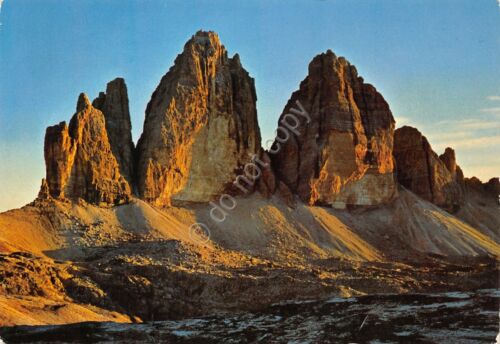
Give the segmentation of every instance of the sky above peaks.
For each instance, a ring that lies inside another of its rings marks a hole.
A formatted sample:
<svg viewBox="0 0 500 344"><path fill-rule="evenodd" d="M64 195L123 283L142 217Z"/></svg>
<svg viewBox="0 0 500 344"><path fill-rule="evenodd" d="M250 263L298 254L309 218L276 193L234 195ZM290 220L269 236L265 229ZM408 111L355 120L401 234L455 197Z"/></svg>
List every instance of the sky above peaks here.
<svg viewBox="0 0 500 344"><path fill-rule="evenodd" d="M78 94L85 91L92 100L105 87L107 82L118 76L124 77L128 86L134 141L138 139L142 129L145 108L154 90L188 39L199 29L216 31L231 56L238 52L243 65L255 79L259 120L264 140L272 138L280 114L287 100L307 73L307 65L314 56L329 49L349 60L366 81L375 85L390 105L398 125L416 125L439 155L447 145L456 149L458 161L467 176L475 175L484 180L500 174L500 8L496 0L405 0L366 0L350 1L320 0L288 1L265 0L259 1L206 1L44 0L0 0L0 191L0 211L22 206L35 198L45 171L43 156L43 140L46 127L70 118L74 112Z"/></svg>

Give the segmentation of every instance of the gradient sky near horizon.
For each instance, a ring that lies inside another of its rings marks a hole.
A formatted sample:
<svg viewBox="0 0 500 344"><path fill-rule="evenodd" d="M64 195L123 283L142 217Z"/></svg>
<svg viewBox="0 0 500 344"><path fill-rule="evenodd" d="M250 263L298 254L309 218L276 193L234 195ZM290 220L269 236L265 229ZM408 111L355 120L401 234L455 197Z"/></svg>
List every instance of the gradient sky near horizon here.
<svg viewBox="0 0 500 344"><path fill-rule="evenodd" d="M330 49L352 62L366 81L375 85L389 103L399 126L406 124L418 127L428 138L435 151L441 153L447 145L455 148L459 163L467 176L475 175L484 180L500 174L500 3L494 0L361 0L357 1L313 0L200 1L48 0L0 0L0 211L22 206L35 198L45 171L43 156L43 140L46 127L70 118L74 112L78 94L85 91L92 100L116 76L124 77L128 86L134 141L141 133L146 105L161 78L170 67L186 41L199 29L216 31L231 55L238 52L243 65L256 80L259 122L264 139L272 138L278 117L290 95L306 75L308 63L317 54Z"/></svg>

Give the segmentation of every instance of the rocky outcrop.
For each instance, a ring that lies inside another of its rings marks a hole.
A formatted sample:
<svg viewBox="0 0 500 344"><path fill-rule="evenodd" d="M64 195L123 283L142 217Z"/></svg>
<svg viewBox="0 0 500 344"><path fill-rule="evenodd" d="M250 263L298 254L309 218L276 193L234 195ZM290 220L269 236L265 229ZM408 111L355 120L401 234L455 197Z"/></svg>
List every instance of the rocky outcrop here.
<svg viewBox="0 0 500 344"><path fill-rule="evenodd" d="M500 202L500 179L497 177L495 177L490 179L486 184L485 182L485 191L493 197L497 202L497 203Z"/></svg>
<svg viewBox="0 0 500 344"><path fill-rule="evenodd" d="M299 90L293 93L279 120L279 126L283 128L278 134L279 138L275 142L272 150L278 152L272 155L273 165L277 177L304 201L310 204L327 204L342 208L351 205L376 205L385 203L393 198L397 190L393 174L393 160L392 156L394 120L388 105L384 99L373 86L365 83L358 75L355 67L351 65L342 57L337 57L331 50L315 57L310 64L308 76L301 82ZM310 119L309 123L302 121L300 125L295 125L294 108L298 107L297 100L309 115ZM285 132L290 134L287 140Z"/></svg>
<svg viewBox="0 0 500 344"><path fill-rule="evenodd" d="M232 183L244 164L250 161L252 154L258 154L261 140L257 119L254 81L242 67L238 55L228 59L226 50L215 33L199 31L186 44L183 51L176 59L174 65L162 79L147 106L143 132L137 146L137 183L140 197L157 205L168 205L172 200L191 201L207 201L226 190Z"/></svg>
<svg viewBox="0 0 500 344"><path fill-rule="evenodd" d="M454 180L461 185L463 184L464 180L464 176L460 166L458 166L456 161L455 152L452 148L448 147L447 147L442 155L439 156L439 158L445 165L447 169L451 174L452 179Z"/></svg>
<svg viewBox="0 0 500 344"><path fill-rule="evenodd" d="M92 105L85 94L81 94L78 100L77 110L70 122L69 126L64 122L46 129L44 153L46 164L46 186L42 185L41 195L46 198L46 187L52 197L62 199L66 198L75 200L82 199L95 204L119 204L125 202L129 199L131 192L129 185L120 173L118 163L113 153L109 142L103 113Z"/></svg>
<svg viewBox="0 0 500 344"><path fill-rule="evenodd" d="M484 197L490 198L494 199L496 203L500 203L500 179L497 177L492 178L487 182L483 183L481 180L476 177L469 178L465 178L464 181L465 189L467 194L472 192L476 192L480 194Z"/></svg>
<svg viewBox="0 0 500 344"><path fill-rule="evenodd" d="M38 194L38 199L50 199L50 192L48 184L45 178L43 178L41 183L41 187Z"/></svg>
<svg viewBox="0 0 500 344"><path fill-rule="evenodd" d="M107 84L106 92L101 92L97 98L93 102L94 107L102 111L104 115L107 133L112 152L118 162L121 174L123 175L130 185L133 185L134 169L134 145L131 130L132 129L129 108L129 103L127 89L125 82L123 78L117 78Z"/></svg>
<svg viewBox="0 0 500 344"><path fill-rule="evenodd" d="M46 130L44 146L44 152L46 167L46 181L49 186L50 195L56 198L64 198L64 190L70 175L76 150L73 140L69 134L69 129L65 121L56 125L49 127Z"/></svg>
<svg viewBox="0 0 500 344"><path fill-rule="evenodd" d="M394 140L394 156L396 161L397 171L397 178L400 184L407 188L419 196L437 205L450 212L456 212L464 202L463 183L463 174L460 168L456 163L455 152L450 148L446 148L444 155L438 156L432 149L427 139L416 128L405 126L395 131Z"/></svg>

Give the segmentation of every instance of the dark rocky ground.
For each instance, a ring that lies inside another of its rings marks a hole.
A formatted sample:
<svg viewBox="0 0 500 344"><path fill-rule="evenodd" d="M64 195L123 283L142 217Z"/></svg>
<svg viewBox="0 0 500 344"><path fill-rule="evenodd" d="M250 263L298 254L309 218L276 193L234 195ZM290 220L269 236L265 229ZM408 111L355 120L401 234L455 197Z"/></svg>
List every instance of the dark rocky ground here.
<svg viewBox="0 0 500 344"><path fill-rule="evenodd" d="M114 342L137 343L456 343L495 343L499 328L500 289L482 289L474 292L458 292L415 294L380 294L349 298L334 298L318 301L293 301L276 304L261 312L226 315L222 314L176 321L163 321L138 324L97 323L82 323L59 326L20 326L0 329L0 337L7 343L105 343Z"/></svg>

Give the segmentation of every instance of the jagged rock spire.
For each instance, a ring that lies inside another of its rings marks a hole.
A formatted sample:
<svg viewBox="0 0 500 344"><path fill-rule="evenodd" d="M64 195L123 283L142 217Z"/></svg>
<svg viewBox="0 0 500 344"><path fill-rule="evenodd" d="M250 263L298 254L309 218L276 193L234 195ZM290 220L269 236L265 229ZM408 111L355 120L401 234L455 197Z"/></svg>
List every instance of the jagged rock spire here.
<svg viewBox="0 0 500 344"><path fill-rule="evenodd" d="M117 161L112 152L106 129L104 116L101 111L93 107L86 95L82 93L78 98L77 111L71 119L69 126L64 122L47 128L45 138L46 184L42 184L42 197L48 197L47 192L53 197L59 199L65 198L74 200L83 199L89 202L99 204L119 204L127 201L131 195L130 186L120 173Z"/></svg>
<svg viewBox="0 0 500 344"><path fill-rule="evenodd" d="M80 94L77 101L76 112L80 112L85 110L87 107L91 106L90 100L89 99L85 93L80 93Z"/></svg>
<svg viewBox="0 0 500 344"><path fill-rule="evenodd" d="M113 153L119 165L121 173L131 186L134 181L134 144L132 138L132 128L129 109L129 103L127 89L125 82L123 78L116 78L107 84L106 92L101 92L97 98L93 102L94 107L102 111L104 115L109 142Z"/></svg>
<svg viewBox="0 0 500 344"><path fill-rule="evenodd" d="M254 81L242 67L238 57L228 58L226 50L215 33L199 31L185 44L183 52L177 56L174 65L161 80L147 107L143 132L137 146L137 180L139 196L158 205L170 204L171 200L206 201L225 191L235 178L238 169L250 159L250 155L259 152L261 141L256 110L256 96Z"/></svg>
<svg viewBox="0 0 500 344"><path fill-rule="evenodd" d="M283 182L304 201L313 204L328 204L337 207L344 207L350 205L374 205L386 203L392 199L397 190L393 175L393 160L392 155L394 120L388 105L372 85L366 84L358 75L356 69L343 58L329 50L315 57L309 65L309 75L302 81L298 90L292 94L280 118L278 125L284 127L298 101L309 114L311 121L300 125L296 132L289 130L290 138L284 142L276 141L273 149L278 151L272 155L274 169L279 179ZM282 132L281 137L286 137Z"/></svg>
<svg viewBox="0 0 500 344"><path fill-rule="evenodd" d="M396 160L398 182L419 196L451 212L457 211L464 202L464 197L462 185L463 181L463 174L460 168L456 163L455 153L451 148L447 148L444 154L439 157L433 150L426 137L424 136L415 128L407 126L403 126L395 131L394 156Z"/></svg>

